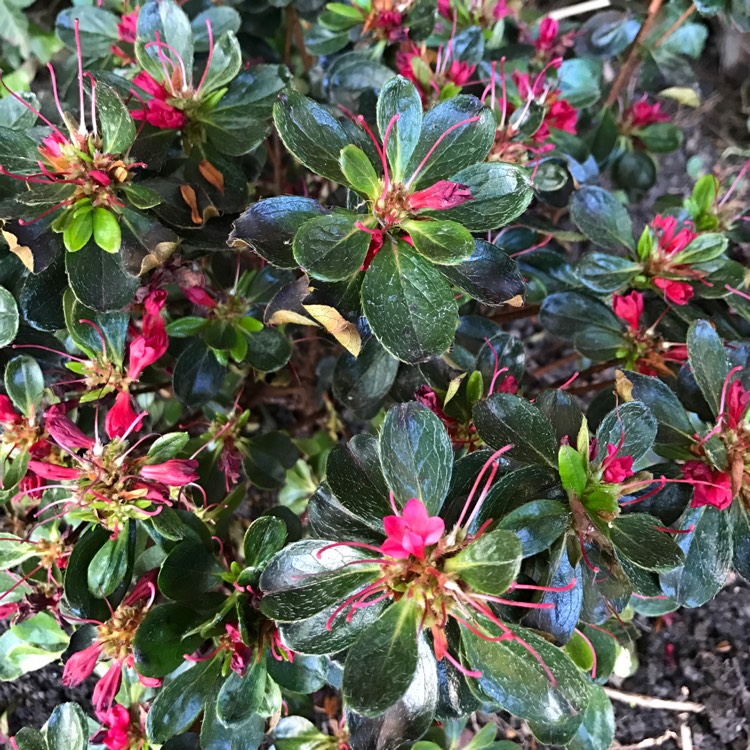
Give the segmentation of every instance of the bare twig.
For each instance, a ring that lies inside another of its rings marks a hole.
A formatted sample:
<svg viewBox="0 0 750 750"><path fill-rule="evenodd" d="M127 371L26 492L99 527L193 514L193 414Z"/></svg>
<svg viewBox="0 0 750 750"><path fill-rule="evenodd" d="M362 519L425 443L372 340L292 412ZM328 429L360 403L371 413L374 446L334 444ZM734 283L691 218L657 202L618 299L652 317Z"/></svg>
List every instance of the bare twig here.
<svg viewBox="0 0 750 750"><path fill-rule="evenodd" d="M546 15L558 21L563 19L607 8L611 5L611 0L586 0L585 2L577 3L570 6L553 10Z"/></svg>
<svg viewBox="0 0 750 750"><path fill-rule="evenodd" d="M634 744L624 745L614 745L615 750L644 750L647 748L659 747L670 740L675 740L679 739L677 734L670 730L668 730L662 735L655 738L648 738Z"/></svg>
<svg viewBox="0 0 750 750"><path fill-rule="evenodd" d="M611 88L606 101L606 107L611 108L617 100L620 92L629 80L639 63L639 57L644 41L655 24L659 12L664 0L651 0L648 9L646 18L632 44L628 56L619 71Z"/></svg>
<svg viewBox="0 0 750 750"><path fill-rule="evenodd" d="M605 687L604 690L610 698L630 705L659 710L665 710L681 712L702 713L705 709L705 705L688 701L666 700L638 694L621 691L611 688Z"/></svg>
<svg viewBox="0 0 750 750"><path fill-rule="evenodd" d="M680 736L681 750L694 750L694 746L692 740L692 733L689 725L686 720L688 716L683 716L680 728Z"/></svg>

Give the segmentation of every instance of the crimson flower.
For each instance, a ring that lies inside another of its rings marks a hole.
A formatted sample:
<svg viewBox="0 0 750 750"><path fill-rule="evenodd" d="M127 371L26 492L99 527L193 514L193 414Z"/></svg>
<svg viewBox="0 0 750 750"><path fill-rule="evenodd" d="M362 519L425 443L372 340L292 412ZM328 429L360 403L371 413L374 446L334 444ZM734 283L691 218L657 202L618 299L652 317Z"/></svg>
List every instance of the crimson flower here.
<svg viewBox="0 0 750 750"><path fill-rule="evenodd" d="M686 282L670 279L660 278L658 277L654 279L654 285L662 291L667 299L677 305L686 305L694 295L694 291L691 285Z"/></svg>
<svg viewBox="0 0 750 750"><path fill-rule="evenodd" d="M408 196L408 201L410 209L415 212L423 210L444 210L453 208L473 199L468 186L446 180L440 180L428 188L413 193Z"/></svg>
<svg viewBox="0 0 750 750"><path fill-rule="evenodd" d="M534 48L540 55L557 57L563 55L567 49L573 46L574 42L575 32L571 31L561 35L559 33L559 22L555 19L548 16L542 19L539 25L538 36L533 41Z"/></svg>
<svg viewBox="0 0 750 750"><path fill-rule="evenodd" d="M445 530L445 525L443 519L439 517L430 517L424 504L418 498L412 498L405 505L400 515L384 516L383 523L387 538L380 548L383 553L397 559L407 559L412 555L420 560L424 560L426 547L436 544L442 536Z"/></svg>
<svg viewBox="0 0 750 750"><path fill-rule="evenodd" d="M691 507L713 506L719 510L724 510L731 505L733 497L731 482L731 477L725 472L711 468L701 461L692 460L685 463L682 468L683 476L693 484L694 489Z"/></svg>
<svg viewBox="0 0 750 750"><path fill-rule="evenodd" d="M683 225L678 232L678 222L676 218L671 216L664 216L657 214L650 225L656 235L659 250L664 254L669 257L673 256L686 248L698 235L688 226Z"/></svg>
<svg viewBox="0 0 750 750"><path fill-rule="evenodd" d="M607 444L607 456L602 463L603 474L602 476L605 482L613 484L618 484L622 482L633 474L633 460L632 456L623 456L619 458L616 457L619 447L612 444Z"/></svg>
<svg viewBox="0 0 750 750"><path fill-rule="evenodd" d="M732 382L727 391L725 413L727 424L730 429L737 431L744 420L747 411L750 406L750 391L747 391L738 379Z"/></svg>
<svg viewBox="0 0 750 750"><path fill-rule="evenodd" d="M652 124L670 121L670 116L662 110L659 101L649 105L645 94L642 98L632 104L624 111L622 119L627 129L638 129L646 127Z"/></svg>
<svg viewBox="0 0 750 750"><path fill-rule="evenodd" d="M613 295L613 310L616 316L628 324L631 329L638 331L640 327L640 318L644 310L644 306L643 295L637 291L633 291L627 295Z"/></svg>
<svg viewBox="0 0 750 750"><path fill-rule="evenodd" d="M97 715L106 715L111 709L122 680L122 672L125 667L134 668L134 657L132 651L132 643L137 629L153 602L156 592L155 582L157 570L143 576L135 585L132 591L114 611L111 618L106 622L98 622L96 639L90 646L72 655L65 664L63 675L63 685L70 687L77 687L91 675L98 662L102 657L110 659L110 669L97 681L92 700ZM144 677L136 672L141 683L148 687L155 687L161 684L161 680Z"/></svg>
<svg viewBox="0 0 750 750"><path fill-rule="evenodd" d="M142 71L133 78L133 83L148 94L151 98L142 101L142 108L130 111L134 120L145 121L158 129L182 129L187 125L188 117L184 112L166 101L172 98L174 93L167 88L167 84L156 80L147 71Z"/></svg>

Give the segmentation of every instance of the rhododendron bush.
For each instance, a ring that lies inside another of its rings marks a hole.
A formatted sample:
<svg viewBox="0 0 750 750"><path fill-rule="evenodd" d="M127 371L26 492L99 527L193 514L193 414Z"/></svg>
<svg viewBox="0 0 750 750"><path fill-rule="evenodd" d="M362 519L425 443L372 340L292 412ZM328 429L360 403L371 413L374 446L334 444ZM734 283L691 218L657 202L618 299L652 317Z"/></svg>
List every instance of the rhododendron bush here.
<svg viewBox="0 0 750 750"><path fill-rule="evenodd" d="M10 681L54 663L63 664L62 685L87 689L85 702L50 706L45 727L23 727L8 740L14 750L168 750L343 749L388 750L420 741L422 750L453 748L474 712L506 711L523 720L538 741L577 750L607 750L617 731L604 685L634 647L637 620L707 603L732 573L750 579L750 306L746 164L731 159L685 179L683 192L652 199L662 155L682 146L678 116L698 98L689 72L707 37L706 16L743 20L731 3L652 3L648 12L570 8L545 13L517 0L261 0L249 2L103 0L73 3L55 19L60 51L25 92L6 79L0 106L0 355L4 373L0 404L0 679ZM469 742L477 750L496 741L490 723Z"/></svg>

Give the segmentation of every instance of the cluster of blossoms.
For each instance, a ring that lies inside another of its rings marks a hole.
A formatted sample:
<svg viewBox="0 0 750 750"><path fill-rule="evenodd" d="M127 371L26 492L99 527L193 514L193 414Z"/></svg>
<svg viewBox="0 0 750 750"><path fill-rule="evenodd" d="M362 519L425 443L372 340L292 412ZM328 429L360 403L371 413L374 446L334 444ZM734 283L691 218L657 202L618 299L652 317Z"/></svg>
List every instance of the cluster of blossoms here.
<svg viewBox="0 0 750 750"><path fill-rule="evenodd" d="M397 52L396 61L398 72L416 86L425 106L458 93L463 87L469 84L476 70L476 66L455 58L452 53L453 40L446 45L441 45L435 53L428 49L424 43L420 46L410 42Z"/></svg>

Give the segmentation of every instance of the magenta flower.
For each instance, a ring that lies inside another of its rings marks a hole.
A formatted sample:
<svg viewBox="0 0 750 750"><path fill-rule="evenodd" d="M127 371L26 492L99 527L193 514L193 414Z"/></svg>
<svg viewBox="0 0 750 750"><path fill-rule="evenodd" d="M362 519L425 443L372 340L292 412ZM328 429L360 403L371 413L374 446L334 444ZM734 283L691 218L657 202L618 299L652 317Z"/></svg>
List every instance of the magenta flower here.
<svg viewBox="0 0 750 750"><path fill-rule="evenodd" d="M628 128L640 129L656 123L669 122L671 118L668 114L662 111L660 103L648 104L647 97L645 94L643 97L629 106L623 113L623 120Z"/></svg>
<svg viewBox="0 0 750 750"><path fill-rule="evenodd" d="M198 466L198 461L194 459L170 459L160 464L144 465L140 470L140 476L147 479L160 482L173 487L181 487L198 480L198 474L196 470Z"/></svg>
<svg viewBox="0 0 750 750"><path fill-rule="evenodd" d="M684 226L677 232L678 220L674 217L657 214L650 225L656 236L659 249L666 256L670 257L685 249L698 235L688 226Z"/></svg>
<svg viewBox="0 0 750 750"><path fill-rule="evenodd" d="M143 71L134 77L132 82L151 97L146 100L141 100L142 108L130 111L134 120L144 120L154 127L161 129L180 129L185 127L188 121L188 117L183 111L168 103L168 99L173 98L175 94L167 88L167 84L157 81L147 71Z"/></svg>
<svg viewBox="0 0 750 750"><path fill-rule="evenodd" d="M422 561L425 557L425 548L437 543L445 531L445 525L443 519L437 516L431 517L423 503L418 498L412 498L405 504L401 515L387 516L382 520L387 538L380 548L383 553L397 559L406 559L413 555Z"/></svg>
<svg viewBox="0 0 750 750"><path fill-rule="evenodd" d="M49 434L58 445L70 451L75 451L79 449L93 449L95 441L79 429L64 413L64 406L58 404L50 407L45 413L45 426Z"/></svg>
<svg viewBox="0 0 750 750"><path fill-rule="evenodd" d="M629 456L616 457L619 450L618 446L611 444L607 444L607 457L602 461L603 477L605 482L613 484L618 484L622 482L633 474L633 458Z"/></svg>
<svg viewBox="0 0 750 750"><path fill-rule="evenodd" d="M446 180L441 180L426 189L412 193L408 198L410 209L415 212L422 210L444 210L453 208L473 199L468 186Z"/></svg>
<svg viewBox="0 0 750 750"><path fill-rule="evenodd" d="M731 383L728 389L726 397L726 415L727 423L730 429L737 431L745 418L745 415L750 405L750 391L745 390L740 381L736 380Z"/></svg>
<svg viewBox="0 0 750 750"><path fill-rule="evenodd" d="M682 468L683 476L693 485L694 489L691 507L713 506L719 510L724 510L731 505L733 497L730 477L725 471L713 470L701 461L693 460L684 464Z"/></svg>
<svg viewBox="0 0 750 750"><path fill-rule="evenodd" d="M694 295L694 291L691 285L686 282L658 277L654 279L654 285L659 289L663 291L665 297L670 301L677 305L685 305Z"/></svg>
<svg viewBox="0 0 750 750"><path fill-rule="evenodd" d="M643 295L637 291L633 291L627 295L613 295L613 310L616 316L625 322L633 331L638 331L640 327L640 318L644 310L644 306Z"/></svg>
<svg viewBox="0 0 750 750"><path fill-rule="evenodd" d="M110 439L119 438L126 434L135 423L137 425L133 428L134 432L140 429L141 423L146 414L145 411L139 415L133 410L129 393L121 391L116 395L115 404L110 408L105 417L105 429Z"/></svg>

